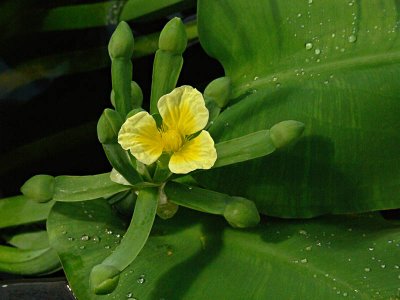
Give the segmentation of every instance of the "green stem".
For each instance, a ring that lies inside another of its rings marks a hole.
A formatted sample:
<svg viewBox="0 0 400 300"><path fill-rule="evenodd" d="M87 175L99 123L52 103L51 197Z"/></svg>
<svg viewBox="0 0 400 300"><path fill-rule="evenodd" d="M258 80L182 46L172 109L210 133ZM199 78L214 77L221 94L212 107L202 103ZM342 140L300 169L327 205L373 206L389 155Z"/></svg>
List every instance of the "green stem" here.
<svg viewBox="0 0 400 300"><path fill-rule="evenodd" d="M264 156L270 154L276 150L276 148L270 136L270 130L262 130L241 137L219 143L215 145L217 152L217 160L212 168L215 168L237 163L244 161L253 159Z"/></svg>
<svg viewBox="0 0 400 300"><path fill-rule="evenodd" d="M179 183L173 182L168 182L164 188L164 192L166 193L168 200L176 204L196 210L213 214L222 215L225 209L225 207L230 198L228 195L196 187L184 185Z"/></svg>
<svg viewBox="0 0 400 300"><path fill-rule="evenodd" d="M153 67L152 81L150 101L150 114L158 113L157 103L160 97L172 91L175 87L178 80L183 63L182 53L184 52L187 44L187 36L185 28L181 20L177 18L174 18L167 23L162 31L161 31L159 39L159 50L156 51Z"/></svg>
<svg viewBox="0 0 400 300"><path fill-rule="evenodd" d="M49 214L51 209L55 202L51 201L44 203L38 203L34 201L30 200L24 195L17 196L0 199L0 228L3 228L21 225L33 223L46 220Z"/></svg>
<svg viewBox="0 0 400 300"><path fill-rule="evenodd" d="M260 216L254 202L244 198L238 197L234 197L224 194L196 187L188 186L173 182L169 182L164 186L164 191L167 197L170 202L196 210L212 214L223 215L224 217L232 227L243 228L255 226L260 222Z"/></svg>
<svg viewBox="0 0 400 300"><path fill-rule="evenodd" d="M145 244L149 235L155 218L159 197L158 188L148 188L140 191L136 203L132 220L120 244L111 255L106 258L101 264L95 266L90 275L90 281L91 289L97 294L107 294L112 292L116 287L118 283L120 273L133 262Z"/></svg>
<svg viewBox="0 0 400 300"><path fill-rule="evenodd" d="M122 149L119 144L115 143L116 144L103 144L103 148L108 160L112 166L114 168L130 183L133 185L139 183L143 181L140 175L136 169L133 165L128 152Z"/></svg>

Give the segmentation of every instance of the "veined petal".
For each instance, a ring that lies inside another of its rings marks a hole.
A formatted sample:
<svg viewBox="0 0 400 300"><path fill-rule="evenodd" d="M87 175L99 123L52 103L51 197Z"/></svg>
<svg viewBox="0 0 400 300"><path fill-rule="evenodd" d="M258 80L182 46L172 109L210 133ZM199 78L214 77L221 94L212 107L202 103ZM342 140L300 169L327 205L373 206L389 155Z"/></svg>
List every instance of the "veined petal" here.
<svg viewBox="0 0 400 300"><path fill-rule="evenodd" d="M179 151L174 153L171 157L169 163L169 168L173 173L178 174L185 174L197 169L210 169L214 164L217 158L217 155L213 140L208 132L203 130L198 136L191 140L185 143L183 147Z"/></svg>
<svg viewBox="0 0 400 300"><path fill-rule="evenodd" d="M120 129L118 136L118 142L124 150L130 150L131 154L139 161L147 165L151 164L157 160L161 155L163 150L163 146L160 133L157 128L154 118L146 112L142 111L127 119Z"/></svg>
<svg viewBox="0 0 400 300"><path fill-rule="evenodd" d="M183 135L187 136L196 133L205 127L208 121L209 113L205 105L205 102L201 93L191 86L182 86L174 89L172 92L161 97L158 102L158 109L163 120L163 125L167 127L167 129L174 129L179 131Z"/></svg>

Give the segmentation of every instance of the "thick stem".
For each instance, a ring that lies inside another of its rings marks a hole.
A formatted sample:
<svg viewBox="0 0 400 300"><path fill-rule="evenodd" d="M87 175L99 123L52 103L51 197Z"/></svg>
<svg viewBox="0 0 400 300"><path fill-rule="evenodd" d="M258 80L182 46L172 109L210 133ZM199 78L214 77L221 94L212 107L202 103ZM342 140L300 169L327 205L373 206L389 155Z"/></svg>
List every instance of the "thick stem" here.
<svg viewBox="0 0 400 300"><path fill-rule="evenodd" d="M90 275L90 285L92 290L97 294L107 294L112 292L117 286L119 278L119 274L133 262L145 244L149 235L155 218L159 197L158 188L147 188L140 191L136 203L132 220L120 244L111 255L106 258L102 263L94 267Z"/></svg>

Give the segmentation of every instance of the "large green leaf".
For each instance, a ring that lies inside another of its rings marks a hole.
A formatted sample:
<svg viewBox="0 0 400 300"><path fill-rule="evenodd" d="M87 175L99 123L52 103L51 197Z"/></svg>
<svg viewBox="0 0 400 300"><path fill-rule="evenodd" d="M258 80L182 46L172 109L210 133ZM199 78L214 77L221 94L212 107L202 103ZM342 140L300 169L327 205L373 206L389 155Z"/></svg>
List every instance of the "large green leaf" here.
<svg viewBox="0 0 400 300"><path fill-rule="evenodd" d="M239 195L255 201L260 211L269 215L284 217L308 217L328 213L360 212L400 207L400 83L399 2L394 0L373 0L369 1L341 0L308 1L272 0L241 1L237 0L198 0L198 29L201 42L206 51L221 62L227 75L232 78L233 90L231 104L214 123L209 131L217 142L223 141L269 127L273 124L286 119L302 121L306 126L305 136L291 149L247 163L205 172L196 178L205 186L232 195Z"/></svg>
<svg viewBox="0 0 400 300"><path fill-rule="evenodd" d="M48 220L50 242L58 252L70 284L78 299L124 299L129 296L139 299L336 299L340 295L355 299L388 298L399 296L400 270L398 257L400 252L400 229L376 215L330 217L304 221L266 220L257 228L250 230L236 230L226 225L222 218L185 210L180 211L176 217L167 221L158 220L146 245L133 264L121 274L120 284L111 296L95 296L90 293L88 276L92 267L103 260L116 246L125 228L104 200L96 200L83 203L56 203Z"/></svg>

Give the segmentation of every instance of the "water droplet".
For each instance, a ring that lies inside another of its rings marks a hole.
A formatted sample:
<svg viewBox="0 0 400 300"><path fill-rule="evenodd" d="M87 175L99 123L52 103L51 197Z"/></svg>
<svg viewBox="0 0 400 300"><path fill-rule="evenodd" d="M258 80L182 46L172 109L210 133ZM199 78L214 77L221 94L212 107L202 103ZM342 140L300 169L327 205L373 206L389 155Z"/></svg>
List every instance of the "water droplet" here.
<svg viewBox="0 0 400 300"><path fill-rule="evenodd" d="M137 300L138 299L134 297L132 292L130 292L126 294L126 298L129 299L133 300Z"/></svg>
<svg viewBox="0 0 400 300"><path fill-rule="evenodd" d="M313 278L317 278L317 274L313 274Z"/></svg>
<svg viewBox="0 0 400 300"><path fill-rule="evenodd" d="M105 245L104 248L106 249L110 249L110 246L109 245Z"/></svg>
<svg viewBox="0 0 400 300"><path fill-rule="evenodd" d="M118 238L120 238L122 236L119 234L114 235Z"/></svg>
<svg viewBox="0 0 400 300"><path fill-rule="evenodd" d="M305 44L306 51L307 50L311 50L313 48L313 44L309 42Z"/></svg>
<svg viewBox="0 0 400 300"><path fill-rule="evenodd" d="M351 43L352 43L356 42L357 38L355 35L351 35L348 37L348 41Z"/></svg>
<svg viewBox="0 0 400 300"><path fill-rule="evenodd" d="M66 238L70 241L74 241L76 239L72 237L71 237Z"/></svg>
<svg viewBox="0 0 400 300"><path fill-rule="evenodd" d="M298 13L297 16L299 18L303 15L300 13Z"/></svg>
<svg viewBox="0 0 400 300"><path fill-rule="evenodd" d="M383 264L382 263L381 268L385 268L386 266L387 265Z"/></svg>
<svg viewBox="0 0 400 300"><path fill-rule="evenodd" d="M280 83L276 83L276 88L278 88L282 85Z"/></svg>
<svg viewBox="0 0 400 300"><path fill-rule="evenodd" d="M299 232L298 233L302 235L307 235L307 231L303 230L299 230Z"/></svg>
<svg viewBox="0 0 400 300"><path fill-rule="evenodd" d="M309 246L305 248L307 251L311 251L312 250L312 246Z"/></svg>
<svg viewBox="0 0 400 300"><path fill-rule="evenodd" d="M364 269L365 272L370 272L372 270L368 267L367 267L365 268Z"/></svg>
<svg viewBox="0 0 400 300"><path fill-rule="evenodd" d="M191 190L194 188L191 186L189 186L188 189Z"/></svg>
<svg viewBox="0 0 400 300"><path fill-rule="evenodd" d="M140 275L138 279L137 278L137 283L141 284L145 283L145 275Z"/></svg>
<svg viewBox="0 0 400 300"><path fill-rule="evenodd" d="M67 231L62 231L62 234L65 235L67 234Z"/></svg>
<svg viewBox="0 0 400 300"><path fill-rule="evenodd" d="M9 286L6 284L4 284L0 287L5 288Z"/></svg>
<svg viewBox="0 0 400 300"><path fill-rule="evenodd" d="M272 79L273 82L276 82L278 79L275 75Z"/></svg>
<svg viewBox="0 0 400 300"><path fill-rule="evenodd" d="M83 241L87 241L91 238L87 235L85 234L83 235L82 235L80 239Z"/></svg>
<svg viewBox="0 0 400 300"><path fill-rule="evenodd" d="M394 267L395 269L399 269L400 267L399 265L395 265Z"/></svg>
<svg viewBox="0 0 400 300"><path fill-rule="evenodd" d="M99 240L101 240L99 236L93 236L92 241L93 239L93 242L97 243L101 241Z"/></svg>
<svg viewBox="0 0 400 300"><path fill-rule="evenodd" d="M316 48L314 52L317 56L318 55L322 52L321 51L318 47L317 50Z"/></svg>
<svg viewBox="0 0 400 300"><path fill-rule="evenodd" d="M259 78L260 77L256 76L252 79L255 81L259 79Z"/></svg>
<svg viewBox="0 0 400 300"><path fill-rule="evenodd" d="M328 79L327 81L326 79L324 82L325 85L328 85L329 83Z"/></svg>
<svg viewBox="0 0 400 300"><path fill-rule="evenodd" d="M83 245L78 248L82 250L85 249L85 245L84 247Z"/></svg>
<svg viewBox="0 0 400 300"><path fill-rule="evenodd" d="M307 263L308 262L307 258L303 258L302 260L301 258L301 263Z"/></svg>
<svg viewBox="0 0 400 300"><path fill-rule="evenodd" d="M105 230L106 234L110 235L113 234L112 230L106 229Z"/></svg>
<svg viewBox="0 0 400 300"><path fill-rule="evenodd" d="M331 36L333 38L335 38L336 34L334 33L332 33Z"/></svg>
<svg viewBox="0 0 400 300"><path fill-rule="evenodd" d="M322 246L321 242L317 242L316 245L320 247Z"/></svg>
<svg viewBox="0 0 400 300"><path fill-rule="evenodd" d="M344 291L342 295L345 297L347 297L348 294L345 292Z"/></svg>
<svg viewBox="0 0 400 300"><path fill-rule="evenodd" d="M374 249L374 247L369 247L368 249L369 251L373 251Z"/></svg>

